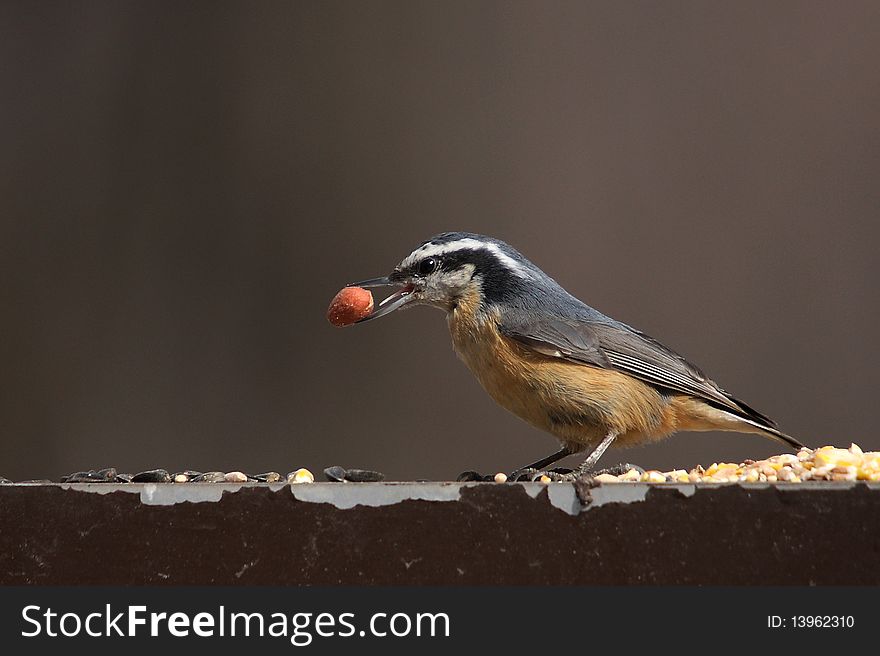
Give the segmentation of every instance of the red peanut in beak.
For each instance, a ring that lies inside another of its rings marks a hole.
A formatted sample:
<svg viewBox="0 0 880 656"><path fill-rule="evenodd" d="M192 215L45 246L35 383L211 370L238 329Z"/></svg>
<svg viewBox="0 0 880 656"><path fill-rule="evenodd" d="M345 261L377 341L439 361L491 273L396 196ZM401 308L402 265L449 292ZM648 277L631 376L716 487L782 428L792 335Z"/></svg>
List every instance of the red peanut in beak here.
<svg viewBox="0 0 880 656"><path fill-rule="evenodd" d="M358 287L346 287L339 291L330 304L327 311L327 319L333 325L339 327L349 326L366 317L373 311L374 303L372 293L368 290Z"/></svg>

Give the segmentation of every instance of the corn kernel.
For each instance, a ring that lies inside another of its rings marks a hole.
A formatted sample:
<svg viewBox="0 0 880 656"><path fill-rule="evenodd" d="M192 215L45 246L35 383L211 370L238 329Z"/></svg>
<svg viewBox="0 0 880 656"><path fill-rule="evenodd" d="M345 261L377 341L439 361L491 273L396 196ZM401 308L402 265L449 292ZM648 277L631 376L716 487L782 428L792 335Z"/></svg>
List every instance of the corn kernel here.
<svg viewBox="0 0 880 656"><path fill-rule="evenodd" d="M640 472L635 469L631 469L617 479L623 481L636 482L640 480L641 476Z"/></svg>
<svg viewBox="0 0 880 656"><path fill-rule="evenodd" d="M650 470L641 475L640 479L642 482L659 483L666 482L666 476L662 472L655 470Z"/></svg>
<svg viewBox="0 0 880 656"><path fill-rule="evenodd" d="M307 469L301 468L287 475L287 482L293 484L314 483L314 475Z"/></svg>
<svg viewBox="0 0 880 656"><path fill-rule="evenodd" d="M819 449L814 456L815 463L820 466L825 465L829 465L836 466L840 465L844 466L855 465L860 458L848 450L827 446Z"/></svg>

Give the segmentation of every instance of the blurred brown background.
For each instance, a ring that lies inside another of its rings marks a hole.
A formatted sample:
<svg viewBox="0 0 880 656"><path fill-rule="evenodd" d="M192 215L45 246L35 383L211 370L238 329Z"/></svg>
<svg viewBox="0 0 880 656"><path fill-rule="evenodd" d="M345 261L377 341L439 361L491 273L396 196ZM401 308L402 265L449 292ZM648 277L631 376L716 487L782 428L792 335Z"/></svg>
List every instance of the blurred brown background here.
<svg viewBox="0 0 880 656"><path fill-rule="evenodd" d="M14 479L52 477L87 467L278 470L339 464L379 469L396 478L450 478L463 469L508 470L555 450L556 442L495 406L453 354L442 314L422 308L345 331L330 327L323 316L330 298L345 282L385 274L422 239L446 230L480 231L511 242L579 298L675 347L727 388L809 443L880 447L874 423L880 361L877 353L880 187L880 3L874 2L2 2L0 16L0 474ZM781 448L754 435L680 434L657 446L605 456L664 468L770 455Z"/></svg>

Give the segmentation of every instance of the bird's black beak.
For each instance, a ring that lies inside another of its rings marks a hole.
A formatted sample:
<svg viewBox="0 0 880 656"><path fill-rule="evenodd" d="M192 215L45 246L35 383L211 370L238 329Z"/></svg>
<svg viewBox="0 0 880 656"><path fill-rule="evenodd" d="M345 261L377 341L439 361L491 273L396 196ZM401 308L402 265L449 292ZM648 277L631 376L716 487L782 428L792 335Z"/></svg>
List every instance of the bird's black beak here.
<svg viewBox="0 0 880 656"><path fill-rule="evenodd" d="M346 285L349 287L356 287L367 288L393 286L398 286L402 287L377 305L372 313L356 322L361 323L375 319L388 314L400 308L412 300L413 285L409 283L394 281L389 277L385 276Z"/></svg>

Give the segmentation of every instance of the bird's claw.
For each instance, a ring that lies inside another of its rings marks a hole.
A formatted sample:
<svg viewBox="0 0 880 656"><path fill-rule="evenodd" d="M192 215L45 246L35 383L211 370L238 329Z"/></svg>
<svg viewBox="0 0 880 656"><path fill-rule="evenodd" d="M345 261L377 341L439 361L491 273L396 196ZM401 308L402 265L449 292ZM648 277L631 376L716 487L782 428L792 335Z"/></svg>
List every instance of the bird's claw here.
<svg viewBox="0 0 880 656"><path fill-rule="evenodd" d="M540 475L539 471L533 468L528 467L516 470L508 475L508 481L515 482L528 482L533 480L535 475Z"/></svg>
<svg viewBox="0 0 880 656"><path fill-rule="evenodd" d="M527 482L539 482L544 476L553 482L570 481L576 480L576 476L572 470L565 468L556 468L549 470L539 470L532 468L525 468L515 471L508 476L508 481Z"/></svg>

